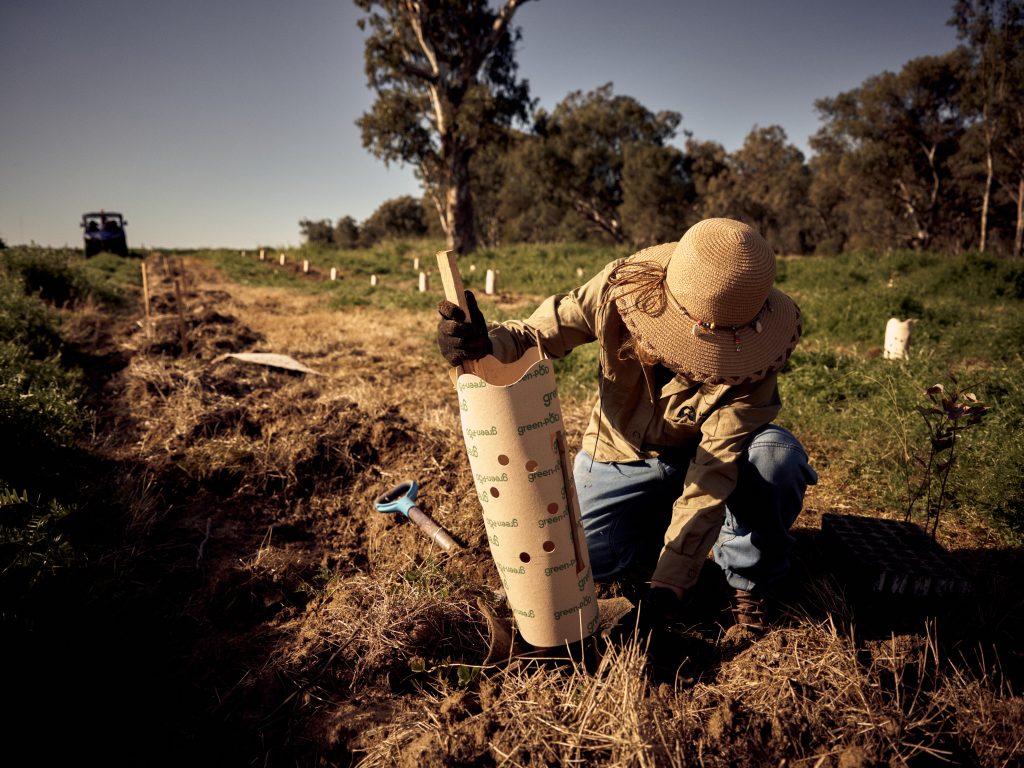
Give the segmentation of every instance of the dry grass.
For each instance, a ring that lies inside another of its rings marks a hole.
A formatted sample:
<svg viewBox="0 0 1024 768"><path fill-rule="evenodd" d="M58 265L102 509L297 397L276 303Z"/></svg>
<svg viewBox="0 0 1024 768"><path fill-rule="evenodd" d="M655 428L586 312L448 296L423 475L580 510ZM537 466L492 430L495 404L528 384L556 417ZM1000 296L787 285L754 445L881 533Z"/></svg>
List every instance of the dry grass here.
<svg viewBox="0 0 1024 768"><path fill-rule="evenodd" d="M322 599L308 608L300 642L290 649L283 663L304 678L344 680L349 689L378 684L391 675L408 676L414 669L429 675L446 666L479 663L487 652L486 624L476 605L481 590L452 581L440 568L429 566L413 567L401 577L391 581L365 576L337 580L330 585Z"/></svg>
<svg viewBox="0 0 1024 768"><path fill-rule="evenodd" d="M407 725L372 734L359 767L425 764L457 764L466 759L508 766L660 765L663 757L672 753L671 737L651 715L652 701L644 670L646 657L638 642L629 642L606 652L595 671L589 673L582 663L560 660L555 667L544 660L517 661L505 668L486 674L476 693L436 687L422 690L421 718L411 718Z"/></svg>
<svg viewBox="0 0 1024 768"><path fill-rule="evenodd" d="M267 715L253 730L319 765L676 766L734 766L1015 765L1024 757L1024 703L991 665L949 659L935 624L922 624L917 632L870 638L853 630L855 613L836 584L821 576L804 586L814 610L755 640L709 639L706 658L688 660L687 677L668 676L654 651L633 639L610 644L597 663L517 658L503 667L481 667L487 649L486 624L476 602L496 579L480 529L479 512L464 465L457 413L443 366L424 354L423 314L366 310L326 312L315 297L277 289L234 287L228 296L214 278L197 267L186 291L196 329L192 356L159 353L136 334L121 393L132 406L107 449L147 468L124 492L138 499L140 528L174 507L160 502L160 489L174 488L180 505L194 505L177 522L187 527L184 570L206 577L195 597L213 606L204 618L221 630L208 644L227 659L232 639L251 641L247 694L228 699L234 713ZM409 475L420 479L429 512L466 544L463 551L440 557L413 528L371 511L373 496ZM815 529L823 512L846 508L869 512L841 471L831 468L810 492L799 526ZM324 375L304 377L213 360L230 346L292 354ZM568 400L561 405L572 443L578 445L592 402ZM824 439L810 447L823 466L835 448ZM222 319L201 321L215 306Z"/></svg>
<svg viewBox="0 0 1024 768"><path fill-rule="evenodd" d="M722 766L779 764L817 766L972 764L995 767L1014 765L1023 756L1024 706L988 680L941 661L933 637L893 637L866 651L828 621L773 632L723 664L715 680L676 690L667 685L653 686L648 680L646 651L636 640L610 648L592 674L576 663L552 667L536 661L517 663L486 676L475 701L467 706L463 693L426 694L421 717L379 735L357 765L366 768L389 765L485 763L503 766ZM464 717L454 720L449 716L458 697Z"/></svg>

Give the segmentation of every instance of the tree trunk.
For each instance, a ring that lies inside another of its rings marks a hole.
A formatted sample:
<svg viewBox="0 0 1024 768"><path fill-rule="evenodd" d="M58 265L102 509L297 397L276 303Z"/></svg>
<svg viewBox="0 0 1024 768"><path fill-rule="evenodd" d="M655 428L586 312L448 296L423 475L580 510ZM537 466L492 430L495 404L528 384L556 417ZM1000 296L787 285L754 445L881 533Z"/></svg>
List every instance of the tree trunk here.
<svg viewBox="0 0 1024 768"><path fill-rule="evenodd" d="M600 211L599 207L591 202L579 196L573 196L572 203L575 210L603 231L612 237L617 244L625 240L620 221L613 215L606 215Z"/></svg>
<svg viewBox="0 0 1024 768"><path fill-rule="evenodd" d="M939 198L941 186L940 177L935 158L936 157L937 145L932 145L926 153L932 177L932 181L931 192L929 197L927 215L927 231L923 247L928 247L935 232L936 226L938 222L938 216Z"/></svg>
<svg viewBox="0 0 1024 768"><path fill-rule="evenodd" d="M442 231L445 234L447 242L449 231L448 222L446 214L446 209L445 200L441 192L433 185L430 186L428 194L433 205Z"/></svg>
<svg viewBox="0 0 1024 768"><path fill-rule="evenodd" d="M461 146L460 142L455 141L450 144L450 156L446 158L448 181L445 192L446 197L447 231L447 247L462 255L473 252L477 247L473 204L471 190L469 165L471 153Z"/></svg>
<svg viewBox="0 0 1024 768"><path fill-rule="evenodd" d="M993 176L993 160L992 156L991 143L987 141L986 154L986 176L983 194L980 228L980 242L979 249L983 254L986 250L987 242L987 225Z"/></svg>
<svg viewBox="0 0 1024 768"><path fill-rule="evenodd" d="M1024 174L1019 179L1018 183L1017 206L1017 215L1013 254L1014 258L1019 258L1022 254L1022 239L1024 239Z"/></svg>
<svg viewBox="0 0 1024 768"><path fill-rule="evenodd" d="M907 217L911 222L915 233L910 240L910 244L915 250L927 247L930 240L930 233L927 227L923 222L909 190L903 180L897 179L896 184L899 199L903 206Z"/></svg>

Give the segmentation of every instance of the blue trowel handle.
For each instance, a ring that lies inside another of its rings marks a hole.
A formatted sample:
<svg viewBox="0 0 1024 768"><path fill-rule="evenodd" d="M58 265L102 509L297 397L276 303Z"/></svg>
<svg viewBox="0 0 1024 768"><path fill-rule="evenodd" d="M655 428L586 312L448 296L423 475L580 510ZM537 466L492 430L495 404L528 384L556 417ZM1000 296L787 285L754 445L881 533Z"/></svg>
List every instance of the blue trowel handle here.
<svg viewBox="0 0 1024 768"><path fill-rule="evenodd" d="M405 517L409 518L409 509L413 507L418 491L418 483L414 480L409 480L396 486L391 490L377 498L375 505L378 512L401 512Z"/></svg>
<svg viewBox="0 0 1024 768"><path fill-rule="evenodd" d="M375 505L377 510L381 512L399 512L419 527L446 551L460 547L449 534L435 522L414 503L419 488L415 480L405 482L377 498Z"/></svg>

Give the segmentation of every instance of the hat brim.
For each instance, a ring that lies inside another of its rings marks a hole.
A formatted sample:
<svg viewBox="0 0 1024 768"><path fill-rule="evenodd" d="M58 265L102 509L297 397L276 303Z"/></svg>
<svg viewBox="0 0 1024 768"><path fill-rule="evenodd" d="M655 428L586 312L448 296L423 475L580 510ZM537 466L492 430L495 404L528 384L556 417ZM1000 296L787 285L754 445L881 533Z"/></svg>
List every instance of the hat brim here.
<svg viewBox="0 0 1024 768"><path fill-rule="evenodd" d="M795 302L778 288L771 288L768 297L768 308L760 316L760 333L748 326L739 329L739 345L734 334L727 329L695 329L694 320L688 317L666 296L664 301L637 305L637 294L627 283L612 287L612 297L627 328L648 354L675 372L691 380L712 383L735 384L761 380L774 371L781 369L798 343L802 330L801 312ZM637 265L649 262L665 270L678 244L671 242L647 248L632 255L623 262ZM660 290L665 291L667 287L663 283Z"/></svg>

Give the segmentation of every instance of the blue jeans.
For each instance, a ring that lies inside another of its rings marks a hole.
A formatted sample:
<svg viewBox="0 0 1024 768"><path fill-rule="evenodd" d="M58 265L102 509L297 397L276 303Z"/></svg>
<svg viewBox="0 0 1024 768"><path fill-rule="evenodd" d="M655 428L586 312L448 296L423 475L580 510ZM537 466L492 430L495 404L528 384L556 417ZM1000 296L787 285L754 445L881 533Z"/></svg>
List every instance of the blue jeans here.
<svg viewBox="0 0 1024 768"><path fill-rule="evenodd" d="M818 480L800 443L788 430L770 423L754 433L740 461L737 486L727 500L724 523L712 552L732 588L761 591L786 573L794 540L788 531L801 510L806 487ZM669 456L631 462L596 462L582 450L575 459L574 475L594 580L610 581L632 571L650 574L663 543L663 536L671 518L673 502L681 495L686 472L693 455Z"/></svg>

